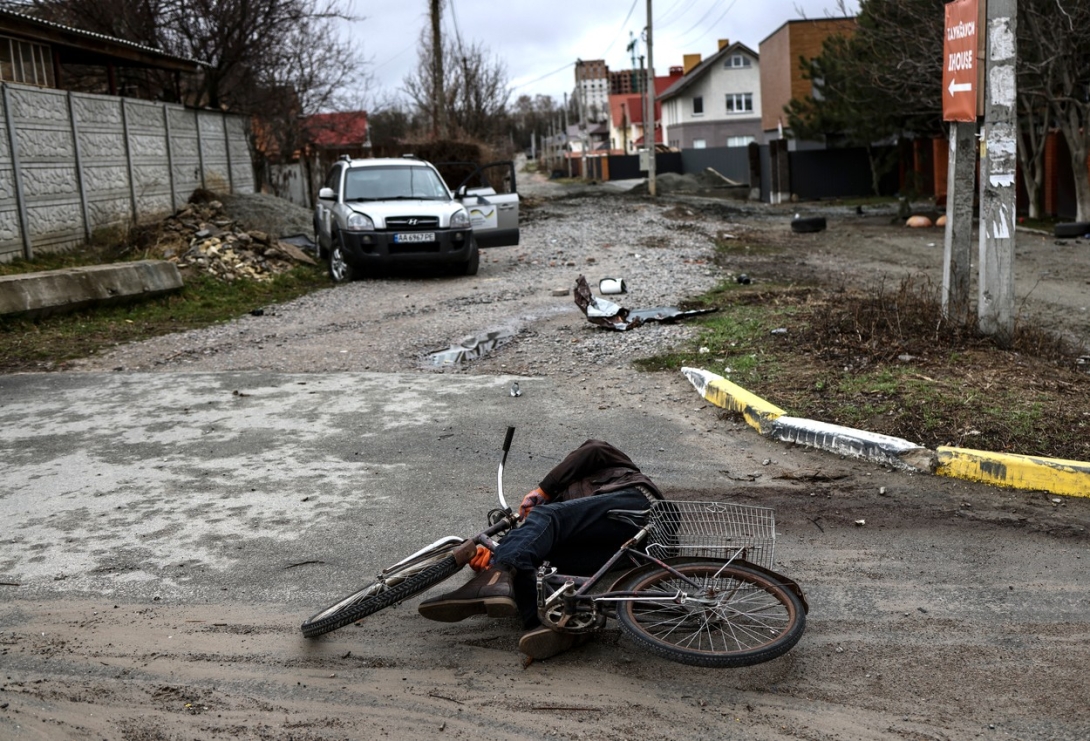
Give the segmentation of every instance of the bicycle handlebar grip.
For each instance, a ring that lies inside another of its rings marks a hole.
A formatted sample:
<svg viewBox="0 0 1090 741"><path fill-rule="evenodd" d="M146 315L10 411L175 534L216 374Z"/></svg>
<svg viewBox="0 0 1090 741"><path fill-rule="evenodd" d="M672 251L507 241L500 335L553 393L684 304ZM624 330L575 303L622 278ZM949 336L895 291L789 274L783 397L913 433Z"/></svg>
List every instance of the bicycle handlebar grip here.
<svg viewBox="0 0 1090 741"><path fill-rule="evenodd" d="M506 436L503 445L502 449L505 453L508 452L512 443L513 437L516 428L510 425L507 429Z"/></svg>

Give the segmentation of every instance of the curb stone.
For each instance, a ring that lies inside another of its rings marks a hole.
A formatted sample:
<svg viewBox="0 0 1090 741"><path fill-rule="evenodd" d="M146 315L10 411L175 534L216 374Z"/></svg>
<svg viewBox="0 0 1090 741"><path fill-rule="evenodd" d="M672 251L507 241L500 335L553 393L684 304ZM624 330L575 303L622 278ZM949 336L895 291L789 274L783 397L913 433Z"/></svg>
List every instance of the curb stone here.
<svg viewBox="0 0 1090 741"><path fill-rule="evenodd" d="M821 422L787 416L782 410L722 377L702 369L683 367L682 372L705 400L719 407L742 413L748 423L762 434L780 441L801 444L842 455L854 457L903 469L1017 489L1042 491L1054 494L1090 497L1090 463L1042 457L997 453L941 446L934 451L902 439Z"/></svg>

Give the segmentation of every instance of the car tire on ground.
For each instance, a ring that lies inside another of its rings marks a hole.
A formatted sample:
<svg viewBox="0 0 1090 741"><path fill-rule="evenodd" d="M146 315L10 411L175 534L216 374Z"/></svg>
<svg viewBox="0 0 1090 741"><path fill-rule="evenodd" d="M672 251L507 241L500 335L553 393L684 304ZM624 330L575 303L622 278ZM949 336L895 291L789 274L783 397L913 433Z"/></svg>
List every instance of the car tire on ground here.
<svg viewBox="0 0 1090 741"><path fill-rule="evenodd" d="M1090 234L1090 222L1072 222L1068 223L1060 223L1055 225L1054 230L1054 236L1061 238L1069 238L1082 237Z"/></svg>
<svg viewBox="0 0 1090 741"><path fill-rule="evenodd" d="M333 243L329 258L329 273L333 281L337 283L348 283L358 279L359 277L357 269L350 264L346 259L339 235L335 233L333 236Z"/></svg>
<svg viewBox="0 0 1090 741"><path fill-rule="evenodd" d="M461 264L461 274L468 276L477 275L479 268L480 255L478 245L474 242L471 246L470 255L469 259L465 262Z"/></svg>
<svg viewBox="0 0 1090 741"><path fill-rule="evenodd" d="M810 233L824 231L827 225L825 217L797 217L792 220L791 225L792 231L796 233Z"/></svg>

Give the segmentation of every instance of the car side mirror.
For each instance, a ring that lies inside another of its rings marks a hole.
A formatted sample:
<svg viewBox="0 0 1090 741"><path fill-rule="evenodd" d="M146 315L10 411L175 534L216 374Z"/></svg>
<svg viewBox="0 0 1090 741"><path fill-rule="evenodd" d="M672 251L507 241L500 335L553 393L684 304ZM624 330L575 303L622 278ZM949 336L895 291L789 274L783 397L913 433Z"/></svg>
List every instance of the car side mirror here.
<svg viewBox="0 0 1090 741"><path fill-rule="evenodd" d="M319 200L334 200L336 196L334 190L328 187L322 187L319 191L318 196Z"/></svg>

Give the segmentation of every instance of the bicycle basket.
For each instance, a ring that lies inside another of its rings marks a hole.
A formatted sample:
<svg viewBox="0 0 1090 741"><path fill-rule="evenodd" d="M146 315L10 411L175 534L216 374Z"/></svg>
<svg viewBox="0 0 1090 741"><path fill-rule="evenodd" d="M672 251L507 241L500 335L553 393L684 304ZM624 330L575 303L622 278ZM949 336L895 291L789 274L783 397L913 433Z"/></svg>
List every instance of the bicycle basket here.
<svg viewBox="0 0 1090 741"><path fill-rule="evenodd" d="M651 528L647 541L647 553L658 558L677 556L699 556L730 559L736 557L742 557L755 564L771 569L773 564L775 537L774 511L769 508L718 502L688 502L663 500L652 503ZM744 556L738 552L745 548Z"/></svg>

